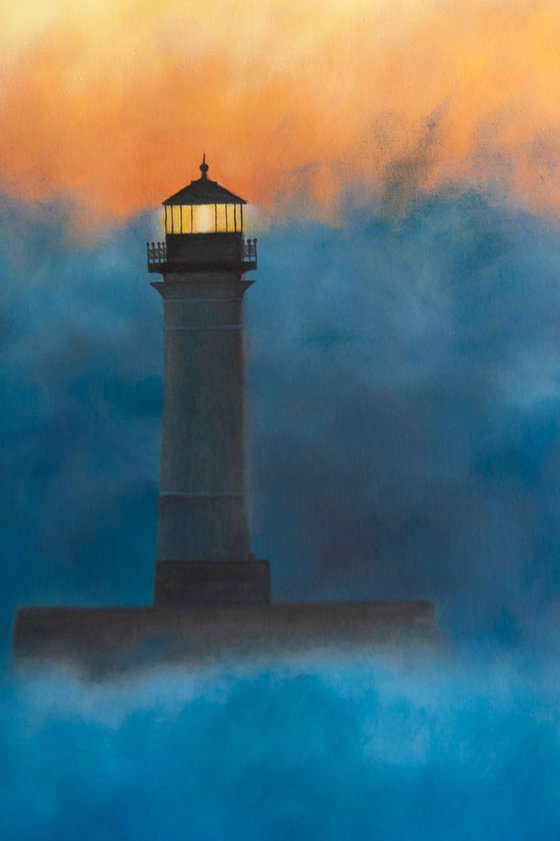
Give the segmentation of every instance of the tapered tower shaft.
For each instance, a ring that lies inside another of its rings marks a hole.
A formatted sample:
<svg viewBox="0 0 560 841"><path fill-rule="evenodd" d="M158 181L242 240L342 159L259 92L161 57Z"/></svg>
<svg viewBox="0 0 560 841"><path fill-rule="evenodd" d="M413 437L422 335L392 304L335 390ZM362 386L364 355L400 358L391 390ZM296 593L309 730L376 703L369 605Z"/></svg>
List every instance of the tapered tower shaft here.
<svg viewBox="0 0 560 841"><path fill-rule="evenodd" d="M166 202L166 243L148 244L149 271L160 271L164 280L153 284L164 300L164 389L155 599L160 604L235 603L266 603L269 599L268 563L255 560L250 552L246 497L245 450L243 295L253 281L243 279L245 272L256 268L256 241L244 241L242 231L242 200L208 179L201 166L203 176ZM211 230L199 231L201 219ZM218 210L218 200L229 200Z"/></svg>
<svg viewBox="0 0 560 841"><path fill-rule="evenodd" d="M245 491L244 426L244 365L242 295L249 284L230 273L205 272L187 277L171 274L158 287L164 299L164 393L157 556L160 561L187 560L246 560L250 556Z"/></svg>

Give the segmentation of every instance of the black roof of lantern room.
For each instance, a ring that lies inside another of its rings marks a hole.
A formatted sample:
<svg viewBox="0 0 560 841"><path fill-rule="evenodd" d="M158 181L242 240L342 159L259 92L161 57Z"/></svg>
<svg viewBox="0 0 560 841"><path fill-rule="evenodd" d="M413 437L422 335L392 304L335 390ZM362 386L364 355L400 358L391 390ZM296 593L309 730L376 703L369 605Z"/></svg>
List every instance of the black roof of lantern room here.
<svg viewBox="0 0 560 841"><path fill-rule="evenodd" d="M200 166L201 176L199 179L195 180L164 201L162 205L195 205L218 204L246 204L247 202L242 198L234 194L216 182L208 179L207 174L209 168L203 155L203 160Z"/></svg>

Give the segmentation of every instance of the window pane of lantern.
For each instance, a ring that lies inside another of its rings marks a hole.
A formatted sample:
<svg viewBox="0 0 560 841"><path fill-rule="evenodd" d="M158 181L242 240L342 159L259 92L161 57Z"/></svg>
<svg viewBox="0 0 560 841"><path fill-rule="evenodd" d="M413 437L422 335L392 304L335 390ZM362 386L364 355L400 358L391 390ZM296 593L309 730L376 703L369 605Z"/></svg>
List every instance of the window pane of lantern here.
<svg viewBox="0 0 560 841"><path fill-rule="evenodd" d="M227 210L228 232L235 232L235 207L232 203L227 206Z"/></svg>
<svg viewBox="0 0 560 841"><path fill-rule="evenodd" d="M186 233L190 232L190 207L186 206L181 206L181 233Z"/></svg>
<svg viewBox="0 0 560 841"><path fill-rule="evenodd" d="M241 224L240 205L234 204L226 204L225 208L227 227L227 231L231 233L241 231L242 227Z"/></svg>
<svg viewBox="0 0 560 841"><path fill-rule="evenodd" d="M193 205L193 233L213 233L215 230L215 206L213 205Z"/></svg>
<svg viewBox="0 0 560 841"><path fill-rule="evenodd" d="M165 206L165 229L168 234L172 233L172 214L170 206Z"/></svg>
<svg viewBox="0 0 560 841"><path fill-rule="evenodd" d="M216 206L217 214L217 226L216 228L217 232L226 232L226 205L221 204Z"/></svg>
<svg viewBox="0 0 560 841"><path fill-rule="evenodd" d="M174 235L181 233L181 210L180 206L174 205L172 207L173 220L173 224L172 226Z"/></svg>

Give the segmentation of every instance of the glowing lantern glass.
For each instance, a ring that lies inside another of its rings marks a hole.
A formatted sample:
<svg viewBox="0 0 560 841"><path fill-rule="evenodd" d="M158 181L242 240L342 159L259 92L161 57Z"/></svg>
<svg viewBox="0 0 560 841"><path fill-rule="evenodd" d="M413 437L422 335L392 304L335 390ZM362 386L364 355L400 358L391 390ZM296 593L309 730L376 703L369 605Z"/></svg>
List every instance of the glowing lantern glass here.
<svg viewBox="0 0 560 841"><path fill-rule="evenodd" d="M164 205L165 219L165 234L220 233L241 233L243 229L243 204L228 203L227 204L171 205Z"/></svg>

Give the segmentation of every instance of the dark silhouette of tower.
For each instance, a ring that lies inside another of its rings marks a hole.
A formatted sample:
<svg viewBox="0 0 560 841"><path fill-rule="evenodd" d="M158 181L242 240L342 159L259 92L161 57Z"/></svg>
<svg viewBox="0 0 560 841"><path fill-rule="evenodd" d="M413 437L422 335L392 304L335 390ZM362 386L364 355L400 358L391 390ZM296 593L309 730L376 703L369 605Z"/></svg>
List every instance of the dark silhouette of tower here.
<svg viewBox="0 0 560 841"><path fill-rule="evenodd" d="M390 650L397 653L410 644L432 644L440 639L433 605L425 601L385 601L270 604L269 567L251 555L246 505L244 442L244 362L242 305L244 294L253 282L244 275L256 268L256 240L243 237L243 207L246 202L207 177L208 167L203 158L200 177L165 201L165 242L148 243L148 269L164 277L153 284L164 301L165 358L160 491L154 605L131 607L23 607L17 611L14 629L14 654L18 663L60 662L76 666L94 678L161 663L205 663L224 656L239 658L314 650Z"/></svg>
<svg viewBox="0 0 560 841"><path fill-rule="evenodd" d="M165 242L147 244L148 270L162 274L163 280L152 284L164 299L164 396L155 595L155 605L222 604L267 604L270 599L268 563L255 560L250 551L246 499L244 440L244 365L243 296L254 281L245 279L245 273L256 269L256 239L244 239L243 224L244 200L209 178L205 157L200 167L201 176L163 202L165 217Z"/></svg>

